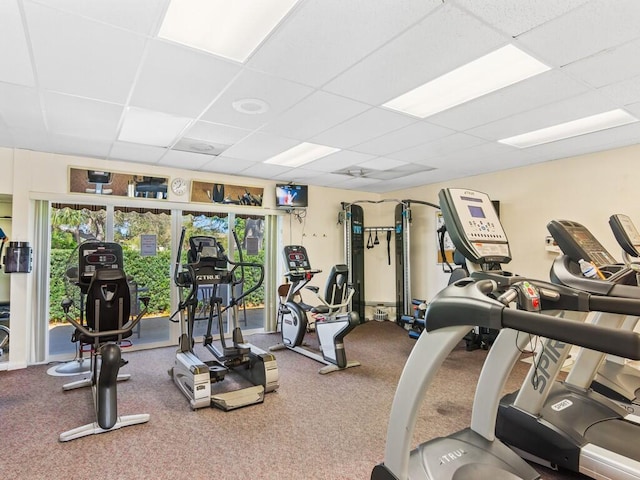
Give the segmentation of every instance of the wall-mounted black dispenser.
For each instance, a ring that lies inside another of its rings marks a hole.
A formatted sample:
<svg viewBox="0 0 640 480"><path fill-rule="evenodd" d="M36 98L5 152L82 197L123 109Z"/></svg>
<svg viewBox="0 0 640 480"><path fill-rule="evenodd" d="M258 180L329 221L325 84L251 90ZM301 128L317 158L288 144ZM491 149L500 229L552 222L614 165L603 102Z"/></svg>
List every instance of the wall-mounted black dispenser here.
<svg viewBox="0 0 640 480"><path fill-rule="evenodd" d="M5 273L27 273L31 272L32 264L32 250L28 242L24 242L10 241L5 250L5 255L3 261L5 269Z"/></svg>

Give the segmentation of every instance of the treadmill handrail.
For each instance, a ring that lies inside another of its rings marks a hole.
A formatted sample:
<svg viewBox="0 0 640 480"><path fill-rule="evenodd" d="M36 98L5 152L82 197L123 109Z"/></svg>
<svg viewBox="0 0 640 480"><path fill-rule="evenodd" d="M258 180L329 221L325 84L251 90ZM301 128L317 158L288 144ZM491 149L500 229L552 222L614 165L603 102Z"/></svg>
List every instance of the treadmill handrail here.
<svg viewBox="0 0 640 480"><path fill-rule="evenodd" d="M468 278L454 283L442 290L429 304L425 313L425 321L430 331L449 326L467 325L485 327L495 329L510 328L528 333L558 340L634 360L640 360L640 334L560 318L540 312L531 312L509 308L497 300L486 296L496 289L496 283L490 280L475 280ZM608 312L617 313L640 312L640 301L634 300L591 295L565 287L559 288L546 282L539 282L548 288L555 287L560 301L568 292L575 293L580 297L588 296L588 307Z"/></svg>

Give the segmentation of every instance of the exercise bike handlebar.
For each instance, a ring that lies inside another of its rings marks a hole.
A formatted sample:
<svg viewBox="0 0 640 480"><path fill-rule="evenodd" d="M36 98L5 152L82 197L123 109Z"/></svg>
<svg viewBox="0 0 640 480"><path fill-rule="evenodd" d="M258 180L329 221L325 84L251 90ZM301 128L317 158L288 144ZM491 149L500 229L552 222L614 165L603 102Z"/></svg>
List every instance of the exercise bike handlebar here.
<svg viewBox="0 0 640 480"><path fill-rule="evenodd" d="M141 312L132 321L131 319L120 329L104 331L92 331L80 323L68 313L73 302L68 297L62 300L61 305L69 322L76 328L84 334L93 338L104 336L122 335L132 330L139 322L146 313L148 308L148 304L151 298L146 296L140 298L144 306Z"/></svg>

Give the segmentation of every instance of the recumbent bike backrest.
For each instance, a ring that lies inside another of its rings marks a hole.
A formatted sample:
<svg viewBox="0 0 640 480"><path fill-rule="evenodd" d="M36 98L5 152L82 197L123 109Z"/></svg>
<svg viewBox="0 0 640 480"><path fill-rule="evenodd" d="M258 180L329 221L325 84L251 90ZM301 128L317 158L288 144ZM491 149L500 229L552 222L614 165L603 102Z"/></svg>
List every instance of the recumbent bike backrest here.
<svg viewBox="0 0 640 480"><path fill-rule="evenodd" d="M121 269L104 269L96 271L91 281L87 292L86 305L86 324L93 331L100 331L119 330L129 320L131 305L131 299L129 287L125 272ZM114 341L131 336L133 330L129 331L121 335L99 336L97 342L101 343ZM80 333L80 338L83 343L93 343L95 339Z"/></svg>

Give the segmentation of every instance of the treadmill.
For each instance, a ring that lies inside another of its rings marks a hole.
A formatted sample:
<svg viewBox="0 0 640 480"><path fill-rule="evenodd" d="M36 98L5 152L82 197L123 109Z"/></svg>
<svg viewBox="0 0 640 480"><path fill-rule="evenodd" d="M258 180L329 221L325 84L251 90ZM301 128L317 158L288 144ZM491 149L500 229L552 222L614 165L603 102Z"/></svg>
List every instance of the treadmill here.
<svg viewBox="0 0 640 480"><path fill-rule="evenodd" d="M492 204L487 194L463 189L444 189L439 195L443 216L453 242L469 261L470 277L456 281L441 291L429 304L425 313L426 331L419 338L408 359L398 384L389 419L384 462L373 469L371 480L384 480L413 478L446 480L483 479L540 479L538 473L494 435L496 416L501 393L523 345L529 340L524 332L570 342L624 356L640 357L640 335L572 321L541 313L550 309L587 311L594 308L615 312L634 309L640 313L640 301L632 302L590 294L559 285L523 278L501 270L499 264L510 261L509 244ZM501 329L499 336L506 338L502 348L491 347L480 376L474 400L470 427L446 437L435 438L410 450L419 408L435 375L448 355L474 326ZM520 308L507 308L515 304Z"/></svg>
<svg viewBox="0 0 640 480"><path fill-rule="evenodd" d="M573 378L560 383L558 376L571 348L576 342L545 338L520 389L503 397L500 403L496 425L496 436L520 453L523 457L552 468L572 470L597 479L640 480L640 451L637 441L640 436L640 428L636 415L589 387L598 365L580 381ZM623 265L618 264L586 228L575 222L562 220L550 222L547 228L565 254L555 258L551 271L551 279L554 284L575 288L589 294L608 297L627 305L615 312L599 307L590 310L601 312L591 317L589 324L625 333L616 322L612 324L609 320L637 314L635 305L640 301L640 288L634 285L636 275ZM581 259L593 262L602 278L587 278L583 276L578 261ZM640 347L630 355L621 357L634 359L640 356ZM588 371L576 364L577 370ZM606 353L606 349L592 349ZM583 322L582 318L573 322Z"/></svg>

